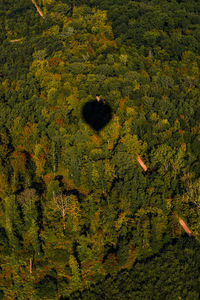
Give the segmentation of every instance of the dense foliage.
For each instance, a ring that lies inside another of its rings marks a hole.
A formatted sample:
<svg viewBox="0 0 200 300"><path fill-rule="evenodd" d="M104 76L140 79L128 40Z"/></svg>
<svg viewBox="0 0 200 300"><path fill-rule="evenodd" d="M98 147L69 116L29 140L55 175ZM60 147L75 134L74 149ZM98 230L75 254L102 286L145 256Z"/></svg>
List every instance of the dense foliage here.
<svg viewBox="0 0 200 300"><path fill-rule="evenodd" d="M61 1L51 0L35 1L44 14L44 19L39 14L31 0L8 1L2 0L0 4L1 25L0 42L0 299L200 299L199 277L200 259L199 255L200 207L200 70L200 1L154 0L150 1L94 0ZM110 106L113 116L107 125L97 132L86 123L82 115L83 109L88 102L94 101L99 94L102 102ZM179 218L183 219L192 232L192 237L186 236L178 222ZM137 161L139 155L148 167L148 172L143 171Z"/></svg>

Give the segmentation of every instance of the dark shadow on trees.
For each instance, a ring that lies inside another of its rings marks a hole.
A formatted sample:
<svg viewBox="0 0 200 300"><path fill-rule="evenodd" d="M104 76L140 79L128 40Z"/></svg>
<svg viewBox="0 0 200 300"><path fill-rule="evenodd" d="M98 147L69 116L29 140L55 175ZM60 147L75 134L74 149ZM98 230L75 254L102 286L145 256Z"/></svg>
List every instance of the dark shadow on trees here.
<svg viewBox="0 0 200 300"><path fill-rule="evenodd" d="M94 130L98 132L106 126L110 121L112 117L112 110L110 106L102 101L97 102L99 101L93 100L95 101L91 101L85 104L82 109L82 116L85 122L91 126Z"/></svg>

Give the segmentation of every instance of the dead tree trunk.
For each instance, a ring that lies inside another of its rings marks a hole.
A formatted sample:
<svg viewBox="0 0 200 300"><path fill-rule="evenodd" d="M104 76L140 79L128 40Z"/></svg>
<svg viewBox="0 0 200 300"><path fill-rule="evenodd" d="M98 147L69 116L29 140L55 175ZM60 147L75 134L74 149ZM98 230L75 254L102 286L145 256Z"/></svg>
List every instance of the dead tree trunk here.
<svg viewBox="0 0 200 300"><path fill-rule="evenodd" d="M32 273L32 259L30 257L30 273Z"/></svg>
<svg viewBox="0 0 200 300"><path fill-rule="evenodd" d="M178 217L179 223L185 232L190 236L192 236L192 233L184 221L179 217L179 219Z"/></svg>
<svg viewBox="0 0 200 300"><path fill-rule="evenodd" d="M148 169L146 165L145 165L140 156L137 156L137 160L139 164L142 168L144 171L145 173Z"/></svg>
<svg viewBox="0 0 200 300"><path fill-rule="evenodd" d="M44 14L43 13L38 6L34 0L32 0L32 2L36 9L38 13L39 13L42 18L44 18Z"/></svg>

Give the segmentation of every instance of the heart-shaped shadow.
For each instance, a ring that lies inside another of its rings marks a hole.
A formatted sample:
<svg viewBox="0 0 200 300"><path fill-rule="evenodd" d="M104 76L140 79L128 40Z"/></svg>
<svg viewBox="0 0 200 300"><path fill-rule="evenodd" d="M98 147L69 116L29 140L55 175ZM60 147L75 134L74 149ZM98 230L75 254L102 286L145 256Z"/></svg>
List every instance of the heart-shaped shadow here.
<svg viewBox="0 0 200 300"><path fill-rule="evenodd" d="M99 102L94 100L94 101L87 102L83 107L82 110L82 114L84 121L90 125L94 130L98 132L102 129L108 124L112 117L112 112L111 108L108 104L103 102L104 101L99 101Z"/></svg>

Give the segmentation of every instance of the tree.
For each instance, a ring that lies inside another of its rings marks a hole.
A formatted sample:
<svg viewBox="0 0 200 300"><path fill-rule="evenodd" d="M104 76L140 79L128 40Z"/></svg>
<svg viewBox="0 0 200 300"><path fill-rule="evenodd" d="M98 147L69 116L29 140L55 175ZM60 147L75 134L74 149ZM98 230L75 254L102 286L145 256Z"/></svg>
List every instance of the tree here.
<svg viewBox="0 0 200 300"><path fill-rule="evenodd" d="M68 196L66 196L62 194L60 194L56 196L52 199L54 200L56 205L62 216L63 220L63 226L65 230L66 227L65 220L65 216L66 216L69 203L68 204L70 197Z"/></svg>
<svg viewBox="0 0 200 300"><path fill-rule="evenodd" d="M23 236L24 240L24 247L27 249L31 249L30 244L34 250L35 254L38 256L42 255L40 242L39 239L38 212L36 204L37 205L38 205L39 197L35 189L31 188L25 190L19 195L17 199L20 204L22 208L25 225L24 228L24 232ZM34 253L30 253L31 258L33 257Z"/></svg>

